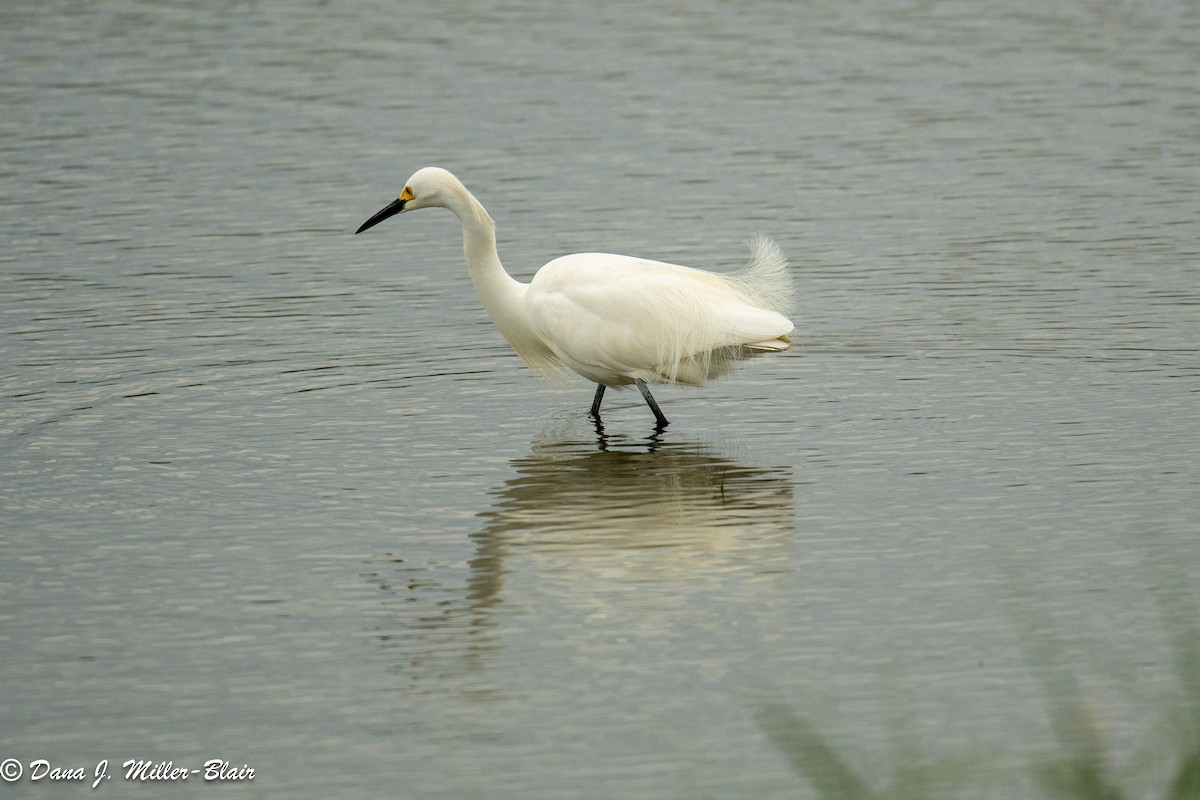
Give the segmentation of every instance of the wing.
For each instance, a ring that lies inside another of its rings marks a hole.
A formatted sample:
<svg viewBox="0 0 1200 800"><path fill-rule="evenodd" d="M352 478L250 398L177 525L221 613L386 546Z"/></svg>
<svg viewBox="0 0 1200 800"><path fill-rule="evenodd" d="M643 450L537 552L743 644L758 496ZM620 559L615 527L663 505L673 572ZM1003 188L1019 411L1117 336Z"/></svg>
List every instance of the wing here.
<svg viewBox="0 0 1200 800"><path fill-rule="evenodd" d="M565 364L591 380L608 385L627 384L640 377L646 380L698 382L684 366L689 359L780 338L792 330L792 323L777 312L755 307L742 291L723 276L682 266L612 254L586 253L563 257L547 264L535 275L525 299L531 321L542 338Z"/></svg>

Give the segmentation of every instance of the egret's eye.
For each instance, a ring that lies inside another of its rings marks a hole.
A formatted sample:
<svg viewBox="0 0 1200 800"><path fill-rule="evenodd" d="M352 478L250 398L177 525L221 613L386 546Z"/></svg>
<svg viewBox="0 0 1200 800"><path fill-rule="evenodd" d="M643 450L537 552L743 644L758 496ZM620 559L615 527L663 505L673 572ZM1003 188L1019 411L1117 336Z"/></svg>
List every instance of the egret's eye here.
<svg viewBox="0 0 1200 800"><path fill-rule="evenodd" d="M414 195L411 189L407 185L403 190L400 196L400 200L409 201L414 199Z"/></svg>

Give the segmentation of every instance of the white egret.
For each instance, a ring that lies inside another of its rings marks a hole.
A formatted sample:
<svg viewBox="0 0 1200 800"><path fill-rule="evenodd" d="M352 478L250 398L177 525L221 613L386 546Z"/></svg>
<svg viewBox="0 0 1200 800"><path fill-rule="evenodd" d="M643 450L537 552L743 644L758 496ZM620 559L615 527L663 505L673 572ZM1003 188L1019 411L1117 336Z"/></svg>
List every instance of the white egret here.
<svg viewBox="0 0 1200 800"><path fill-rule="evenodd" d="M648 383L699 385L728 373L738 361L763 352L788 350L793 323L784 315L793 295L785 256L769 237L751 238L752 258L741 272L724 275L672 264L606 253L580 253L557 258L544 265L527 284L514 279L504 269L497 253L494 222L482 205L452 173L440 168L426 167L412 175L398 198L365 221L357 234L398 213L428 207L445 207L454 213L462 224L465 257L472 282L496 328L535 373L543 376L570 370L598 384L590 412L597 420L605 388L637 385L661 428L669 423L648 389Z"/></svg>

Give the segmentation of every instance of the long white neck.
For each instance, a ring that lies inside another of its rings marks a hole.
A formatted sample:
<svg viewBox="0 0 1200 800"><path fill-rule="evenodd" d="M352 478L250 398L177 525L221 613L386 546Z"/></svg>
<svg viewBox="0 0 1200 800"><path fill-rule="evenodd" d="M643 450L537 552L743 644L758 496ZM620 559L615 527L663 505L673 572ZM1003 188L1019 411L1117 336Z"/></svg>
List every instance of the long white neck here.
<svg viewBox="0 0 1200 800"><path fill-rule="evenodd" d="M446 200L446 205L459 219L463 230L464 254L471 280L489 316L505 338L523 358L529 361L546 348L531 330L524 300L528 285L512 278L503 267L497 252L494 222L482 205L466 188L459 184Z"/></svg>

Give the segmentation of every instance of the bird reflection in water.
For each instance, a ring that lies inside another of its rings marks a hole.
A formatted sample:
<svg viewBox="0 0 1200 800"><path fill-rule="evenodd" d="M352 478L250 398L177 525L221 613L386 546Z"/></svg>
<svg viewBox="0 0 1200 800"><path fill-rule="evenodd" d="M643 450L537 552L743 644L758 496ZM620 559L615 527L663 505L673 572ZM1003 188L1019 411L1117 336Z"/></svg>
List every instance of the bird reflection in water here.
<svg viewBox="0 0 1200 800"><path fill-rule="evenodd" d="M476 549L465 568L429 569L385 555L375 559L369 578L390 596L373 630L399 673L406 675L413 690L446 690L486 696L494 693L485 668L500 647L506 608L520 614L551 596L556 607L591 606L596 593L637 584L641 619L656 592L663 597L664 615L679 607L689 595L717 582L732 580L752 586L793 570L794 484L789 468L768 469L744 466L704 445L668 442L656 435L640 442L600 431L598 441L561 441L536 445L532 454L512 461L513 476L492 490L495 506L479 514L483 527L470 537ZM540 600L526 597L532 586Z"/></svg>
<svg viewBox="0 0 1200 800"><path fill-rule="evenodd" d="M601 432L599 450L594 443L560 442L538 446L531 455L511 462L516 474L495 491L496 507L479 515L487 524L474 538L480 555L492 554L501 559L517 553L543 559L562 552L569 558L562 565L574 572L594 563L604 575L639 580L652 574L660 578L694 580L729 569L763 569L765 556L774 565L793 528L792 480L787 469L769 470L743 466L702 445L670 443L653 436L641 443L620 436L608 437ZM476 581L487 581L486 570L477 570Z"/></svg>

